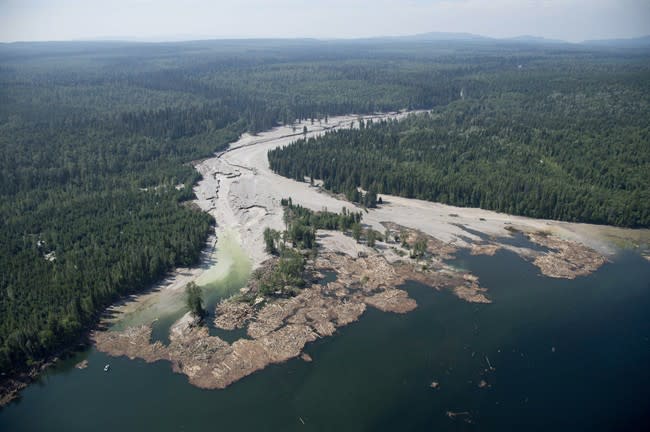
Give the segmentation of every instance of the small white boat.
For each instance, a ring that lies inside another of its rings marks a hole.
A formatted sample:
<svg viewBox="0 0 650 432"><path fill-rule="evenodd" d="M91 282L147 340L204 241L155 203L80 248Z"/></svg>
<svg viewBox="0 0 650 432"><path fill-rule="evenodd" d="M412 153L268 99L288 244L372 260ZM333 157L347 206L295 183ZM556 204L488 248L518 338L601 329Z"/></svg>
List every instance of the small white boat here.
<svg viewBox="0 0 650 432"><path fill-rule="evenodd" d="M107 372L110 370L110 364L106 364L104 367L104 371Z"/></svg>

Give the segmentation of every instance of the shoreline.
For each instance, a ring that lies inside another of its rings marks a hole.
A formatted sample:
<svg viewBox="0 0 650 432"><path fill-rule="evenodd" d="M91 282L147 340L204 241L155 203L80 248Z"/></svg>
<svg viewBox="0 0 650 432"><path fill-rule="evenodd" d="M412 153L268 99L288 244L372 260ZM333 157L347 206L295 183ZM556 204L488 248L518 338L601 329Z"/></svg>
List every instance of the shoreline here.
<svg viewBox="0 0 650 432"><path fill-rule="evenodd" d="M409 280L416 280L430 286L432 291L447 289L465 301L476 303L490 303L484 294L486 290L478 286L478 279L470 274L451 270L449 266L423 271L418 270L419 262L390 264L381 252L374 251L363 257L333 252L323 252L308 264L311 283L294 296L262 297L253 290L254 303L242 302L235 298L226 299L217 306L216 326L223 330L246 329L246 336L229 343L217 336L211 336L206 326L199 326L189 313L175 323L171 329L169 346L150 341L151 326L143 325L131 327L123 332L94 332L93 337L97 349L110 355L141 359L149 363L161 360L170 362L174 372L185 374L191 384L205 389L222 389L268 366L306 355L304 349L310 342L334 335L337 329L358 321L369 307L388 313L404 314L416 309L417 303L400 286ZM343 236L350 242L355 241L339 232L319 231L319 235ZM323 272L334 272L336 279L323 283ZM269 260L263 267L273 268L275 260ZM249 292L255 283L252 279L248 286Z"/></svg>
<svg viewBox="0 0 650 432"><path fill-rule="evenodd" d="M443 261L461 248L470 250L472 254L491 255L500 249L511 251L535 265L547 277L572 279L595 271L617 252L617 247L606 239L606 234L614 232L627 241L650 235L649 229L641 232L610 227L535 219L473 208L465 208L381 194L385 202L378 209L366 209L341 199L318 187L279 176L270 170L266 156L268 150L289 144L305 134L292 132L292 126L282 126L256 135L244 134L227 149L194 165L204 178L194 188L197 206L213 215L217 223L217 233L228 228L238 234L242 247L253 263L253 269L259 268L270 256L264 251L263 230L267 227L281 231L284 227L281 199L291 197L293 202L314 211L326 209L336 212L343 208L364 213L363 226L382 232L387 227L408 230L410 243L420 236L427 237L430 257L427 262L403 258L407 252L404 248L384 244L380 252L339 233L319 231L319 244L322 255L335 262L341 254L348 256L349 263L338 267L352 266L366 256L380 256L389 267L413 280L428 281L434 289L448 289L461 300L478 303L490 303L489 292L481 287L475 276L450 269ZM303 354L302 348L315 337L331 336L338 325L329 323L326 332L282 325L275 327L271 343L284 354L261 351L246 338L231 345L220 339L191 330L187 316L174 324L175 347L170 353L165 347L145 346L141 353L133 349L149 330L145 327L135 328L120 342L118 334L102 340L105 335L95 335L100 339L98 346L111 354L171 361L174 371L187 375L191 383L205 388L222 388L272 363L282 362ZM316 136L336 128L349 127L359 119L400 118L411 113L404 112L380 115L333 117L327 126L305 122L297 124L297 128L308 127L307 137ZM213 346L220 354L209 362L197 363L190 357L178 353L188 351L180 348L198 340ZM243 305L230 311L221 304L217 307L223 328L237 328L236 320L250 321L255 314ZM366 298L360 303L371 307L394 298L400 313L405 313L417 305L399 305L400 301L408 302L395 286L387 286L381 295L374 299ZM512 238L513 232L520 232L531 245L524 247L513 246L505 241ZM322 288L313 284L298 295L308 292L326 302L327 295L321 298ZM339 286L329 294L347 299L349 288ZM424 269L431 267L447 278L431 280ZM291 338L304 341L284 349L275 337L284 342ZM223 361L227 370L244 368L247 372L233 377L224 371ZM302 314L315 307L306 303L291 313ZM334 269L336 265L320 262L321 269ZM282 299L268 304L282 310ZM253 330L251 337L269 336ZM236 361L226 355L234 350ZM237 351L239 346L248 346L244 351ZM223 377L214 382L214 374ZM276 331L287 331L281 337ZM447 280L458 281L449 285Z"/></svg>
<svg viewBox="0 0 650 432"><path fill-rule="evenodd" d="M489 255L501 248L513 251L525 259L533 261L541 255L500 243L497 239L510 237L512 228L531 237L545 232L565 247L570 243L575 243L582 254L587 248L593 264L578 272L572 262L556 256L537 262L543 274L552 277L570 278L587 274L596 269L623 247L650 243L650 229L637 230L596 225L536 219L499 213L483 209L455 207L442 204L381 194L385 203L377 209L366 209L338 198L316 187L279 176L270 170L266 154L270 149L286 145L306 134L293 132L292 126L280 126L256 135L244 134L227 148L213 157L194 162L194 167L204 177L193 187L197 198L193 202L203 211L210 213L216 220L214 238L219 238L227 231L231 231L251 261L253 269L259 268L269 257L264 251L263 228L283 229L281 199L291 197L295 203L316 211L326 208L336 212L343 208L364 212L364 226L383 232L386 223L394 223L422 233L438 246L444 245L455 248L471 249L472 253ZM107 312L114 315L111 320L101 319L100 327L121 320L127 313L137 313L138 307L146 303L156 304L162 291L172 288L177 291L190 281L195 281L208 270L202 257L200 265L191 268L174 270L164 279L142 293L133 295L108 308ZM314 137L331 130L358 124L358 120L401 118L419 111L360 116L356 115L332 117L327 124L306 122L296 123L297 130L307 125L307 137ZM467 301L490 302L478 284L472 289L457 287L452 292L458 297ZM366 246L350 245L329 241L322 246L328 251L357 253ZM399 261L400 257L387 251L389 262ZM43 369L40 365L36 370L32 383ZM487 241L471 231L486 235ZM210 257L216 252L214 248L206 254ZM556 269L545 272L542 266Z"/></svg>
<svg viewBox="0 0 650 432"><path fill-rule="evenodd" d="M456 207L432 202L380 194L386 203L375 209L367 209L344 200L308 183L302 183L280 176L270 170L266 154L269 150L290 144L297 137L289 126L275 128L255 136L245 134L225 151L195 166L210 182L200 182L195 189L200 207L214 215L218 224L232 227L239 231L243 247L252 258L255 268L267 258L263 250L262 232L265 227L281 230L283 226L280 199L291 197L294 202L316 212L325 208L338 213L343 206L350 210L364 212L364 224L381 232L384 222L391 222L417 229L446 243L467 247L472 245L464 239L480 240L477 236L467 232L465 228L493 237L509 237L511 228L527 233L548 232L561 239L577 242L606 256L614 255L619 247L650 243L650 229L637 230L598 225L529 218L475 208ZM298 123L297 128L308 126L308 138L339 127L347 127L358 119L403 118L411 112L384 115L332 117L330 121L334 126L312 128L308 122Z"/></svg>

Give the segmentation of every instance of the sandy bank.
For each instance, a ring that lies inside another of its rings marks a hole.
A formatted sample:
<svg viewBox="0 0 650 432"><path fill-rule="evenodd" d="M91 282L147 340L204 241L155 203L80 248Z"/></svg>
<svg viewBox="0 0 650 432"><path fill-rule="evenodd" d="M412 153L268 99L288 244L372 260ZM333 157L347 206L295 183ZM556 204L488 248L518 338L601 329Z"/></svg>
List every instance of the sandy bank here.
<svg viewBox="0 0 650 432"><path fill-rule="evenodd" d="M263 251L262 235L264 228L283 229L281 199L291 197L295 203L316 211L326 208L332 211L339 211L344 207L364 212L364 223L382 233L385 222L394 223L418 230L446 244L461 247L471 247L483 240L470 230L492 238L509 237L513 228L526 233L547 232L559 239L575 242L606 256L615 253L619 244L637 244L650 241L650 230L627 230L618 228L535 219L510 215L474 208L463 208L382 194L385 204L366 213L364 209L322 191L319 187L285 178L270 171L267 156L268 151L289 144L303 135L294 133L291 126L285 126L254 136L245 134L226 151L197 165L197 169L204 175L204 180L195 188L201 208L212 213L221 226L231 227L237 231L244 247L256 266L268 258ZM298 131L307 125L309 137L316 136L326 131L357 124L357 116L333 117L328 123L312 125L306 122L295 125ZM402 118L406 113L362 117L367 119ZM488 246L496 251L498 246ZM516 252L516 248L507 247Z"/></svg>
<svg viewBox="0 0 650 432"><path fill-rule="evenodd" d="M318 232L320 254L313 264L314 272L330 270L336 272L337 280L326 284L314 284L292 298L256 301L254 305L223 301L218 307L216 325L223 329L245 328L248 336L231 343L210 335L204 327L197 326L185 317L173 326L168 346L150 342L152 315L120 331L95 333L93 337L99 349L110 354L142 358L148 361L169 360L176 371L187 375L191 383L204 388L222 388L268 365L301 356L307 343L336 333L336 329L357 320L368 307L394 313L406 313L418 306L399 285L406 280L416 280L438 289L447 289L462 300L478 303L490 303L489 294L473 275L457 271L444 263L462 248L468 248L472 254L492 255L504 248L534 263L544 275L553 277L574 278L597 270L616 249L612 236L619 242L638 242L650 237L649 230L635 231L518 217L474 208L461 208L423 201L383 195L384 205L368 211L322 191L319 187L278 176L269 169L267 154L269 150L288 144L302 136L286 125L255 136L245 134L227 150L195 165L203 178L196 187L197 204L216 218L216 237L230 231L257 268L270 258L264 251L263 232L266 227L284 230L282 198L292 197L294 203L316 211L326 209L339 212L343 207L363 212L365 225L383 233L388 228L393 235L406 236L408 248L393 240L370 248L338 232ZM137 299L135 303L157 305L166 298L175 298L187 282L198 278L207 271L207 267L178 271L158 290ZM307 125L309 137L358 122L356 116L330 118L328 124L296 124L298 132ZM513 231L522 232L537 248L514 245L502 239L511 238ZM415 259L408 258L416 239L426 239L426 255ZM126 305L115 311L119 316L139 308ZM372 115L373 119L401 117L405 114Z"/></svg>
<svg viewBox="0 0 650 432"><path fill-rule="evenodd" d="M418 306L406 291L395 287L410 279L417 279L436 289L449 289L453 292L464 291L458 296L469 301L488 302L479 290L477 278L467 274L419 270L417 264L391 264L379 253L375 252L366 257L354 257L347 254L324 252L311 262L308 271L318 276L327 270L336 273L336 280L326 283L314 283L293 297L283 298L267 297L253 303L242 303L234 298L219 304L216 325L223 329L245 328L247 335L231 344L218 337L210 336L206 327L197 325L187 314L172 327L169 345L150 342L151 325L132 326L123 331L98 331L92 337L98 349L115 356L122 355L151 362L162 360L170 361L175 371L186 375L191 383L203 388L224 388L236 381L274 363L279 363L301 356L309 358L303 350L308 343L320 338L332 336L338 328L357 321L369 306L390 313L408 313Z"/></svg>
<svg viewBox="0 0 650 432"><path fill-rule="evenodd" d="M326 208L332 211L339 211L344 207L364 212L364 223L382 233L387 222L418 230L438 242L438 248L455 247L470 247L474 253L492 254L502 247L533 260L539 255L528 250L500 243L494 239L510 236L512 228L527 233L546 232L561 240L566 240L587 247L604 256L615 253L619 244L650 244L650 230L629 230L584 224L576 224L514 216L473 208L463 208L399 197L382 195L385 204L367 212L363 209L322 191L316 186L299 182L277 175L270 170L267 158L268 151L288 144L305 135L295 132L292 126L283 126L256 135L244 134L225 151L200 162L195 167L204 176L195 188L197 206L214 216L218 224L215 235L219 237L229 230L256 268L268 258L263 246L263 232L265 227L283 230L281 198L292 197L293 202L317 211ZM152 310L142 321L134 320L131 324L141 324L152 320L169 308L161 304L178 304L182 289L187 283L200 277L215 261L214 256L206 256L201 267L190 269L180 269L147 294L135 297L112 311L117 318L145 309ZM405 117L408 113L392 113L360 117L355 115L329 118L328 123L296 123L295 131L301 131L305 125L308 129L307 138L340 128L357 127L359 118L376 120ZM347 241L336 245L337 237L330 242L324 242L325 251L342 251L355 256L364 247ZM535 261L541 267L558 267L557 261L553 257ZM561 277L570 276L571 266L565 271L547 271ZM400 258L388 249L385 254L392 262ZM492 240L486 241L472 232L478 232Z"/></svg>

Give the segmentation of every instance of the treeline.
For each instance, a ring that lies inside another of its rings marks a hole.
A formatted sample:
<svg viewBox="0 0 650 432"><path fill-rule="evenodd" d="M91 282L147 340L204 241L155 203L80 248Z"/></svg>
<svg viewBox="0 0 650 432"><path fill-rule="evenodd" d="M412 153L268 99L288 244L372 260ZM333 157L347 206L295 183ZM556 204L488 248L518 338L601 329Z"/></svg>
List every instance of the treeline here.
<svg viewBox="0 0 650 432"><path fill-rule="evenodd" d="M324 120L328 115L425 106L450 101L457 90L444 84L452 81L453 69L401 58L390 52L379 52L370 59L359 60L360 47L314 45L309 42L265 42L257 41L166 45L105 43L0 45L0 246L0 371L17 371L77 341L82 332L95 323L99 312L121 296L139 290L162 277L171 267L195 263L210 231L211 218L184 204L193 197L192 186L200 177L188 162L212 155L247 130L253 132L302 119ZM291 236L302 246L311 246L310 231L295 223ZM389 69L380 67L388 57L398 61Z"/></svg>
<svg viewBox="0 0 650 432"><path fill-rule="evenodd" d="M214 220L184 203L194 197L192 186L201 176L186 162L221 149L245 129L245 122L230 119L225 123L217 116L212 121L186 114L183 108L136 115L128 113L121 116L111 113L101 116L91 112L86 116L46 122L13 117L1 125L0 144L0 215L3 221L0 243L0 368L3 372L19 370L62 348L76 343L82 333L96 322L99 312L124 295L134 293L158 280L176 266L187 266L196 263Z"/></svg>
<svg viewBox="0 0 650 432"><path fill-rule="evenodd" d="M282 232L267 227L264 232L265 249L267 253L279 257L272 268L256 272L253 277L257 280L258 293L265 295L275 295L290 296L296 294L305 284L305 255L310 255L313 259L317 254L316 232L320 229L329 230L338 230L346 232L351 228L354 232L361 229L360 225L362 217L362 212L351 212L344 208L340 214L324 210L316 212L295 204L290 197L280 201L284 209L283 219L287 228ZM243 296L242 300L253 302L256 294Z"/></svg>
<svg viewBox="0 0 650 432"><path fill-rule="evenodd" d="M650 75L631 74L622 66L603 76L597 68L575 89L566 84L575 78L571 74L543 71L483 77L490 91L486 96L461 100L419 116L412 116L401 122L363 123L358 130L341 130L316 139L300 140L292 145L269 152L271 169L285 176L296 179L310 178L323 180L325 189L346 194L351 201L361 201L357 186L374 192L493 210L532 217L632 227L650 227Z"/></svg>
<svg viewBox="0 0 650 432"><path fill-rule="evenodd" d="M95 321L99 312L121 295L136 292L159 278L173 266L195 263L210 230L211 218L192 209L186 202L193 198L192 185L200 178L189 162L212 155L245 131L255 132L298 119L325 120L329 115L445 106L464 97L478 97L511 85L516 89L539 85L539 81L512 75L520 62L535 70L553 70L579 77L577 84L588 89L601 84L604 78L585 80L595 70L609 78L609 71L626 67L631 78L622 84L607 82L621 89L600 94L621 116L635 115L641 122L647 100L647 70L643 57L585 52L540 51L521 48L483 47L372 42L321 43L312 41L226 41L177 44L73 43L47 44L0 44L0 318L0 371L14 372L74 343ZM351 184L382 192L405 189L404 193L423 194L426 187L414 183L407 175L397 187L379 177L381 166L372 151L344 153L350 162L362 154L367 161L363 171L356 165L345 174L344 163L313 169L303 160L281 170L311 172L315 177L328 179L328 187L353 191ZM601 178L632 189L639 187L624 162ZM470 107L455 104L453 121L472 134ZM310 244L309 230L297 224L291 237L304 246ZM647 144L647 133L629 123L625 135ZM412 121L411 142L421 142L416 123L421 122L425 134L431 119ZM464 188L444 192L450 201L466 195ZM323 226L341 225L341 218L323 217ZM391 177L405 168L391 169L392 159L384 174ZM431 173L415 162L412 174L422 169L422 179ZM579 98L563 89L559 89L561 98ZM612 146L610 151L622 158L622 147ZM401 134L401 125L382 125ZM453 120L444 114L439 121L446 125ZM360 198L373 206L372 194ZM551 110L562 118L574 114ZM597 120L604 125L609 117L603 114ZM564 135L557 135L559 142L570 142ZM485 124L492 123L488 114L483 115ZM493 80L502 74L504 83Z"/></svg>
<svg viewBox="0 0 650 432"><path fill-rule="evenodd" d="M316 231L320 229L327 230L335 230L346 232L354 226L361 224L362 212L350 212L344 207L341 213L335 213L325 210L315 212L299 205L294 204L290 198L280 200L284 210L283 218L287 229L282 232L268 228L264 231L265 251L273 256L279 254L287 244L296 249L316 251Z"/></svg>

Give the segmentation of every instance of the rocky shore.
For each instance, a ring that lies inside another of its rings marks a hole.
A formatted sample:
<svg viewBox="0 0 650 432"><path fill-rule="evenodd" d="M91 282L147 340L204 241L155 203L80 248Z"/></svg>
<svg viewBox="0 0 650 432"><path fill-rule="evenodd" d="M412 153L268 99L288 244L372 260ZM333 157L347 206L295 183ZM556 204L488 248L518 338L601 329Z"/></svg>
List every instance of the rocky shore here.
<svg viewBox="0 0 650 432"><path fill-rule="evenodd" d="M533 264L538 267L545 276L556 278L573 279L580 276L585 276L594 272L607 262L607 258L594 250L577 242L561 239L551 235L547 235L543 233L534 233L527 236L534 243L550 250L549 251L534 258Z"/></svg>
<svg viewBox="0 0 650 432"><path fill-rule="evenodd" d="M274 363L279 363L304 355L303 350L308 343L334 334L336 329L357 321L369 306L390 313L408 313L418 306L406 291L397 288L408 279L416 279L437 289L449 289L465 300L485 303L489 301L484 296L476 278L466 274L418 269L418 265L411 263L390 263L379 253L364 257L353 257L345 254L323 253L310 263L309 271L318 276L326 271L335 273L336 280L326 283L314 283L303 289L296 296L286 298L261 297L253 290L248 292L245 298L255 300L243 302L241 297L236 296L219 304L216 309L215 325L219 328L229 330L245 327L247 336L230 343L216 336L210 336L207 327L199 325L187 314L171 328L169 346L158 342L150 343L151 325L143 325L129 328L124 331L98 331L92 337L98 349L114 356L126 355L130 358L140 358L148 362L163 360L171 362L174 371L185 374L191 383L202 388L224 388L236 381Z"/></svg>
<svg viewBox="0 0 650 432"><path fill-rule="evenodd" d="M392 196L384 196L384 205L364 213L365 227L383 234L387 229L391 237L372 248L340 233L319 231L320 254L309 265L309 284L292 296L263 296L258 293L253 279L245 289L246 294L222 301L216 308L214 326L223 330L245 329L247 335L231 343L210 334L207 328L199 325L187 316L172 326L169 344L150 343L151 325L140 325L121 331L98 331L93 336L97 348L112 355L124 355L149 361L168 360L175 371L186 375L192 384L206 388L222 388L269 365L298 357L308 358L303 350L307 344L320 338L332 336L337 329L358 320L369 306L388 313L408 313L418 306L400 286L407 280L419 281L437 290L447 290L462 300L477 303L491 303L490 295L474 275L458 270L447 264L462 247L474 255L494 255L502 249L512 251L536 265L543 274L551 277L574 278L597 270L606 260L601 243L597 243L598 251L587 246L585 240L593 237L583 234L579 226L505 215L478 209L466 209ZM263 272L274 263L264 251L263 230L268 227L280 230L284 226L280 199L288 197L312 210L350 208L354 211L365 210L323 192L317 187L278 176L269 170L266 153L295 139L290 128L281 127L257 136L245 135L228 150L195 165L204 178L195 189L198 205L221 223L217 234L226 228L234 230L242 247L257 269ZM516 247L500 239L510 236L510 229L522 231L536 247ZM309 137L339 127L349 127L354 118L342 117L321 128L310 128ZM416 242L421 246L423 240L426 251L412 256ZM322 279L326 271L335 274L335 280L325 283ZM406 114L389 114L380 118L397 118ZM553 234L543 234L550 228Z"/></svg>

